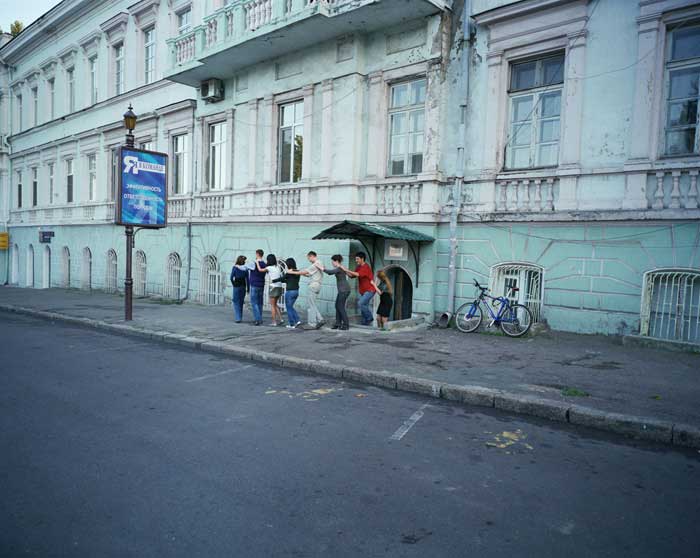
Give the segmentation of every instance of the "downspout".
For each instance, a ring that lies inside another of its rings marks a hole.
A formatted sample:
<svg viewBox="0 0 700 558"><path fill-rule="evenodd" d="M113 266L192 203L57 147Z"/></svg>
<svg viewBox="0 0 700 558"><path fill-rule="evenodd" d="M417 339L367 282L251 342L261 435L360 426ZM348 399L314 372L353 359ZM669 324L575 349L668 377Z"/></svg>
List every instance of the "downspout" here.
<svg viewBox="0 0 700 558"><path fill-rule="evenodd" d="M457 163L456 176L448 202L450 211L449 232L449 241L450 245L448 271L447 309L439 318L437 323L439 327L445 328L449 326L455 311L456 271L458 248L457 230L459 214L461 209L462 189L464 177L464 159L466 124L466 112L469 90L469 68L471 52L471 0L464 0L464 4L462 16L462 29L460 42L462 47L460 80L460 91L464 98L460 106L460 121L457 154Z"/></svg>

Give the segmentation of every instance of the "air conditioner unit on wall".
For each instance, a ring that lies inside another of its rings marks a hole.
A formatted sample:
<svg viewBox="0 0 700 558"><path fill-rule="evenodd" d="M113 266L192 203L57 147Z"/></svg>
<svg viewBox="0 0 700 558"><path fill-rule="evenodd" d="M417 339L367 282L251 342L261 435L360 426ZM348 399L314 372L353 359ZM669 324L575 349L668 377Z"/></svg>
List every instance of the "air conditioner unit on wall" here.
<svg viewBox="0 0 700 558"><path fill-rule="evenodd" d="M224 99L224 85L222 80L213 78L201 82L200 89L202 99L208 103L217 102Z"/></svg>

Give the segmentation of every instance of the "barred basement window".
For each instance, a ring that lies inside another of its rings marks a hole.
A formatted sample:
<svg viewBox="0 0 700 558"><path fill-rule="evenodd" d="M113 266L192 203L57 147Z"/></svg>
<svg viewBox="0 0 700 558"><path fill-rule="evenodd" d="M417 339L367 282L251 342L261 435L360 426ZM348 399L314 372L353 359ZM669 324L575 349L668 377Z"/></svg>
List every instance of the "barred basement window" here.
<svg viewBox="0 0 700 558"><path fill-rule="evenodd" d="M167 267L167 272L164 296L167 298L178 300L181 298L180 286L182 265L180 256L174 252L168 256Z"/></svg>
<svg viewBox="0 0 700 558"><path fill-rule="evenodd" d="M146 296L146 254L141 250L137 250L135 256L134 291L134 296Z"/></svg>
<svg viewBox="0 0 700 558"><path fill-rule="evenodd" d="M640 335L662 339L700 344L700 269L661 269L645 273L640 321Z"/></svg>
<svg viewBox="0 0 700 558"><path fill-rule="evenodd" d="M66 288L70 288L70 252L68 247L64 245L62 252L62 259L61 257L62 268L61 287Z"/></svg>
<svg viewBox="0 0 700 558"><path fill-rule="evenodd" d="M111 248L107 253L105 287L105 291L112 293L117 292L117 253Z"/></svg>
<svg viewBox="0 0 700 558"><path fill-rule="evenodd" d="M505 263L492 267L490 286L493 296L505 296L513 303L523 304L529 308L532 313L534 322L541 321L543 283L542 282L542 268L533 265L522 263ZM514 294L509 292L510 287L520 288L518 292Z"/></svg>
<svg viewBox="0 0 700 558"><path fill-rule="evenodd" d="M211 255L206 255L202 261L200 283L200 303L207 305L219 305L221 296L221 276L219 269L217 258Z"/></svg>
<svg viewBox="0 0 700 558"><path fill-rule="evenodd" d="M91 290L91 274L92 258L90 249L86 246L83 250L82 259L82 270L81 281L81 289L86 290Z"/></svg>

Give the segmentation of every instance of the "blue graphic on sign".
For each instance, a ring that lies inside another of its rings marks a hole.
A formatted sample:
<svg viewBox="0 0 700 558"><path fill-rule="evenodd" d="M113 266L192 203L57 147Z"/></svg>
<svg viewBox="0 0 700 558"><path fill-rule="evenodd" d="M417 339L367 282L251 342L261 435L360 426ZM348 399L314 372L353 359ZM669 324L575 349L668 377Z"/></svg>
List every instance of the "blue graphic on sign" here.
<svg viewBox="0 0 700 558"><path fill-rule="evenodd" d="M120 163L121 185L117 220L117 224L151 227L166 227L167 175L167 154L149 152L123 147L120 153Z"/></svg>

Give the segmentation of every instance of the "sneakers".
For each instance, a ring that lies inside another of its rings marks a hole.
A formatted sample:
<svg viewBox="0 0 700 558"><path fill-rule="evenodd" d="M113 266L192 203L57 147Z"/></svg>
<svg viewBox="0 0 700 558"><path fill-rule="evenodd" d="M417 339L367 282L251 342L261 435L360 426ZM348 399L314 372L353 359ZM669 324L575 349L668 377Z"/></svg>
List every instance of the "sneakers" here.
<svg viewBox="0 0 700 558"><path fill-rule="evenodd" d="M315 329L319 329L323 327L326 323L324 319L316 324Z"/></svg>
<svg viewBox="0 0 700 558"><path fill-rule="evenodd" d="M298 327L291 325L285 325L286 329L295 329Z"/></svg>

